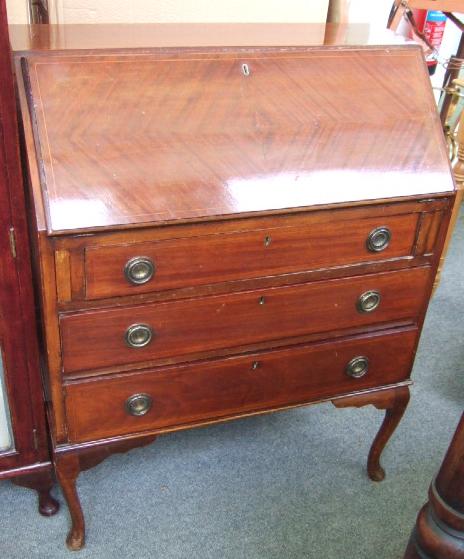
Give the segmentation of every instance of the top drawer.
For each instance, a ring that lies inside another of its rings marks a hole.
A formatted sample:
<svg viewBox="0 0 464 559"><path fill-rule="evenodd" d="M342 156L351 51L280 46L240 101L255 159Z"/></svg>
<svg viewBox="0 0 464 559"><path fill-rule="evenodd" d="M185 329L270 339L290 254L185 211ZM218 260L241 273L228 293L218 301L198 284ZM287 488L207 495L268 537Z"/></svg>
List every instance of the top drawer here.
<svg viewBox="0 0 464 559"><path fill-rule="evenodd" d="M316 221L303 217L295 217L288 226L277 226L246 231L213 234L190 237L127 244L87 247L85 253L86 298L91 299L128 295L209 284L242 279L274 275L388 259L399 258L412 255L419 217L417 213L388 216L382 215L358 219L337 219L337 214L332 212L330 220Z"/></svg>

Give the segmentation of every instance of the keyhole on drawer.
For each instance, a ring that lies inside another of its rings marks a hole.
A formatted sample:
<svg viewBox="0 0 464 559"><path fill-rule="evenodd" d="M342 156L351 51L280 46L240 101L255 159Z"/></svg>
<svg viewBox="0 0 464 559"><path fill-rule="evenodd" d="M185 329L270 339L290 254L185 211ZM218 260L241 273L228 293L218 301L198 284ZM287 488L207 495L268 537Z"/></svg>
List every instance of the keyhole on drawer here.
<svg viewBox="0 0 464 559"><path fill-rule="evenodd" d="M259 303L260 305L264 305L266 301L265 297L263 296L262 295L259 299Z"/></svg>
<svg viewBox="0 0 464 559"><path fill-rule="evenodd" d="M244 63L243 65L242 63L242 72L244 76L249 76L250 74L250 70L248 64Z"/></svg>
<svg viewBox="0 0 464 559"><path fill-rule="evenodd" d="M261 365L262 364L258 361L254 361L252 364L251 369L254 370L258 369Z"/></svg>
<svg viewBox="0 0 464 559"><path fill-rule="evenodd" d="M265 247L269 247L272 241L272 240L271 236L266 236L264 239L264 245Z"/></svg>

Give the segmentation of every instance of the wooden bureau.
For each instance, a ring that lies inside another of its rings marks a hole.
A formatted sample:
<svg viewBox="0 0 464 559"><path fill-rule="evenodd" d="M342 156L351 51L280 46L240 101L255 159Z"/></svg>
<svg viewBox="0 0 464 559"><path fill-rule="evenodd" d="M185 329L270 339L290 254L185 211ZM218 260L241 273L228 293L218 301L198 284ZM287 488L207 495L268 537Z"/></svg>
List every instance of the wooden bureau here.
<svg viewBox="0 0 464 559"><path fill-rule="evenodd" d="M406 408L413 361L454 199L454 187L421 49L413 45L355 45L323 46L285 43L279 34L274 47L260 35L236 25L221 43L216 28L174 27L155 26L152 48L22 52L16 60L35 252L36 280L42 308L45 367L56 471L71 512L72 526L67 545L76 550L84 543L84 520L75 485L78 474L111 454L150 442L160 433L326 400L339 407L372 404L387 413L368 457L368 474L376 481L384 478L379 456Z"/></svg>

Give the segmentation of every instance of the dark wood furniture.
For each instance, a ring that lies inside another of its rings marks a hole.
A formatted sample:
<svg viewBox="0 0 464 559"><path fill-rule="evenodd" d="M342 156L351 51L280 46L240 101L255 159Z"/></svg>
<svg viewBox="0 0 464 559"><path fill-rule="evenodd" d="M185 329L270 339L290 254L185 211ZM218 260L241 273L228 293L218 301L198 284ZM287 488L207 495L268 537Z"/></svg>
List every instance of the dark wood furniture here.
<svg viewBox="0 0 464 559"><path fill-rule="evenodd" d="M459 423L437 477L432 482L429 492L429 502L420 510L404 559L464 559L464 414Z"/></svg>
<svg viewBox="0 0 464 559"><path fill-rule="evenodd" d="M337 407L373 405L387 413L367 459L370 479L383 480L380 454L408 405L411 368L455 195L444 142L420 47L399 45L287 46L302 39L285 26L273 36L274 26L230 26L224 38L216 26L161 26L152 26L150 48L91 50L104 31L88 41L89 50L24 52L17 55L17 74L30 192L36 275L40 290L55 466L72 518L68 547L76 550L84 544L84 519L76 488L77 475L110 455L150 442L163 433L331 399ZM311 44L310 25L304 39Z"/></svg>
<svg viewBox="0 0 464 559"><path fill-rule="evenodd" d="M39 373L39 360L29 247L22 178L21 174L11 53L9 44L4 0L0 0L0 225L0 255L2 264L0 268L0 380L2 386L0 393L0 408L6 407L6 414L0 417L3 444L0 444L0 479L11 478L15 483L37 490L39 497L39 511L47 517L57 511L58 505L50 495L53 480L46 428L44 402Z"/></svg>

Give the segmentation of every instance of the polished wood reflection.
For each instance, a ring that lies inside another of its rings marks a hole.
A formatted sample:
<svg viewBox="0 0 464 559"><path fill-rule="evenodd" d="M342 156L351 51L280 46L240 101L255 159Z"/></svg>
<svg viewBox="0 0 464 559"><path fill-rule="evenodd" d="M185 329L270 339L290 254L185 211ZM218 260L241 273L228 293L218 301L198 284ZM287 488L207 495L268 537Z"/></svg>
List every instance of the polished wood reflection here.
<svg viewBox="0 0 464 559"><path fill-rule="evenodd" d="M36 141L43 161L42 184L46 199L46 220L48 233L88 229L173 222L357 201L451 191L453 187L442 141L437 141L438 120L418 47L390 47L364 50L272 49L260 53L247 49L232 49L226 53L141 52L82 55L28 55L24 72L31 85L30 107L37 122Z"/></svg>

